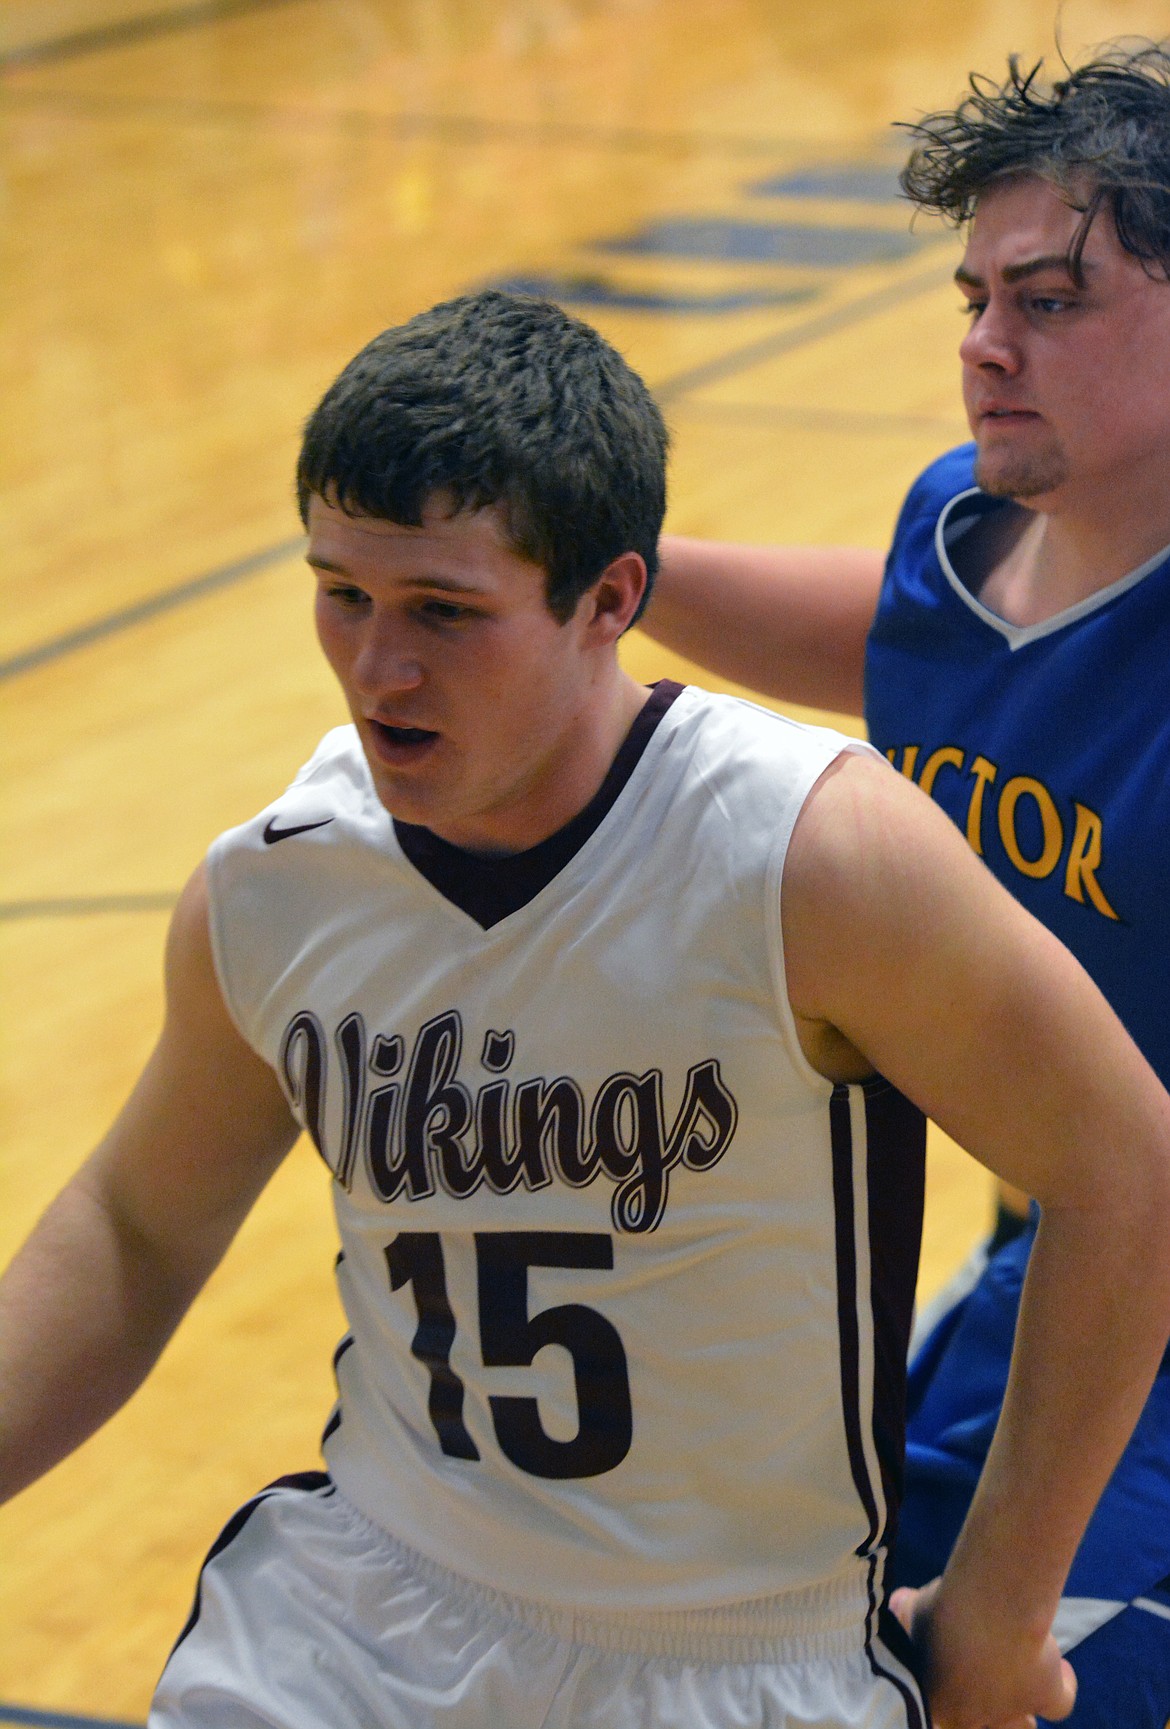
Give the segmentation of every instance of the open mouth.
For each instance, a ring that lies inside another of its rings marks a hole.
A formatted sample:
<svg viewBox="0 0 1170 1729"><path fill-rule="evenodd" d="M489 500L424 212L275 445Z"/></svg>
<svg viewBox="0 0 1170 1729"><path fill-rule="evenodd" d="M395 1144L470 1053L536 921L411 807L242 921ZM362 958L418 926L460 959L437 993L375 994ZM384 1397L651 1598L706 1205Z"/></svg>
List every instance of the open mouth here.
<svg viewBox="0 0 1170 1729"><path fill-rule="evenodd" d="M391 742L402 745L408 745L424 743L438 736L436 732L414 727L397 727L375 722L379 729Z"/></svg>
<svg viewBox="0 0 1170 1729"><path fill-rule="evenodd" d="M378 754L388 760L400 762L423 752L439 738L438 731L416 727L392 725L371 719L368 723Z"/></svg>

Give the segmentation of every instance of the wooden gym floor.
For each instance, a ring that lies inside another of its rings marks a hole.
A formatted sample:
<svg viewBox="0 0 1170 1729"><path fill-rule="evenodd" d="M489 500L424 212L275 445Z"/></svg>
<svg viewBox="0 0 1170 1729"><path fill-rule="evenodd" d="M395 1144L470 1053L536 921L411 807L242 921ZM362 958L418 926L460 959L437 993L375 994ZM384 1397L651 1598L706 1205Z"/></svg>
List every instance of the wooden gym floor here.
<svg viewBox="0 0 1170 1729"><path fill-rule="evenodd" d="M964 434L956 383L955 239L907 220L892 191L900 144L887 123L954 100L970 67L998 72L1008 51L1052 52L1053 0L820 0L93 0L8 0L0 20L0 135L5 177L3 527L0 766L6 822L0 877L4 1132L0 1155L0 1259L8 1256L116 1109L151 1045L160 1008L159 957L170 902L214 834L267 802L343 712L313 643L290 479L300 422L328 381L365 339L435 300L488 281L546 290L596 322L657 389L674 432L671 526L716 537L886 543L901 495L921 464ZM331 1395L330 1354L339 1333L327 1189L317 1160L298 1147L141 1394L81 1452L0 1514L0 1723L142 1722L156 1674L187 1611L199 1559L228 1513L279 1471L311 1466ZM935 1289L987 1225L988 1184L961 1152L933 1141L923 1290ZM1070 58L1108 36L1165 30L1165 0L1065 0L1059 28ZM640 677L702 675L635 637L627 661Z"/></svg>

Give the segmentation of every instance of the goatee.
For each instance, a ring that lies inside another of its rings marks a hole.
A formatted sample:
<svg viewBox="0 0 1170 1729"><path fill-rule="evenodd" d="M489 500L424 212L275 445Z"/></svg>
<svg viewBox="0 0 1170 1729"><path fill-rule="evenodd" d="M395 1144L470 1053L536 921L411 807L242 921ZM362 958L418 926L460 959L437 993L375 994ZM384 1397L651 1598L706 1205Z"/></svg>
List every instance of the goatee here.
<svg viewBox="0 0 1170 1729"><path fill-rule="evenodd" d="M1054 491L1065 483L1068 477L1068 465L1062 453L1055 450L1039 453L1009 453L1001 451L978 452L975 464L975 480L982 491L991 496L1021 500L1035 498Z"/></svg>

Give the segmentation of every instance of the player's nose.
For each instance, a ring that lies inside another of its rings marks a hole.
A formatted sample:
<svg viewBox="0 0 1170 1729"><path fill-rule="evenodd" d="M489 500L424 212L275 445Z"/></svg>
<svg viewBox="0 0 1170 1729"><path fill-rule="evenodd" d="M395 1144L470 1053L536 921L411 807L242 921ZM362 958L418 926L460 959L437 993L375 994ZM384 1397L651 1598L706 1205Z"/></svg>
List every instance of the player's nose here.
<svg viewBox="0 0 1170 1729"><path fill-rule="evenodd" d="M375 610L368 621L351 666L351 676L355 687L364 698L379 700L393 693L414 690L423 682L424 671L409 625L391 612Z"/></svg>
<svg viewBox="0 0 1170 1729"><path fill-rule="evenodd" d="M1021 362L1020 351L1009 313L995 303L993 298L974 318L960 345L960 359L965 366L978 367L993 367L1010 374L1018 372Z"/></svg>

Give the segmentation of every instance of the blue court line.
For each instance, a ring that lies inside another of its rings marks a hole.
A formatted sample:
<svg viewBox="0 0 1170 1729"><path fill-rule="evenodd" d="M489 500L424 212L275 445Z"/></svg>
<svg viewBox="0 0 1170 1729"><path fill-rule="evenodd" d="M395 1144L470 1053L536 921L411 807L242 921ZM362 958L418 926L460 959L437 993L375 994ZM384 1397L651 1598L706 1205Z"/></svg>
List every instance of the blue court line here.
<svg viewBox="0 0 1170 1729"><path fill-rule="evenodd" d="M305 543L302 535L262 550L183 582L0 661L0 682L58 659L76 650L185 604L189 601L242 580L302 549Z"/></svg>
<svg viewBox="0 0 1170 1729"><path fill-rule="evenodd" d="M150 912L170 912L178 897L172 892L132 893L0 901L0 923L29 918L50 918ZM3 1707L0 1707L0 1722L3 1722Z"/></svg>
<svg viewBox="0 0 1170 1729"><path fill-rule="evenodd" d="M925 242L911 231L903 218L898 227L847 224L812 224L788 220L763 221L732 216L685 215L657 217L641 224L631 233L584 243L590 250L627 257L759 265L793 265L816 268L844 269L881 263L892 264L919 252Z"/></svg>
<svg viewBox="0 0 1170 1729"><path fill-rule="evenodd" d="M841 200L881 204L900 201L903 197L898 181L899 164L881 164L871 160L834 164L783 173L754 184L745 189L750 194L763 197L784 197L806 199Z"/></svg>
<svg viewBox="0 0 1170 1729"><path fill-rule="evenodd" d="M566 305L691 316L718 316L750 310L765 310L805 303L819 292L812 286L782 288L764 287L724 292L699 293L639 290L591 273L568 272L559 274L508 274L486 280L481 286L512 293L536 295Z"/></svg>
<svg viewBox="0 0 1170 1729"><path fill-rule="evenodd" d="M653 386L653 394L662 405L671 404L689 392L746 371L757 365L841 330L953 280L953 264L948 262L894 284L873 290L854 301L811 317L789 329L754 341L725 355L689 368Z"/></svg>
<svg viewBox="0 0 1170 1729"><path fill-rule="evenodd" d="M27 1708L0 1702L0 1724L12 1724L42 1726L46 1729L145 1729L144 1725L127 1723L123 1721Z"/></svg>
<svg viewBox="0 0 1170 1729"><path fill-rule="evenodd" d="M186 31L239 15L295 3L299 0L195 0L186 6L147 13L0 51L0 70L54 63L91 53L132 45L162 36Z"/></svg>

